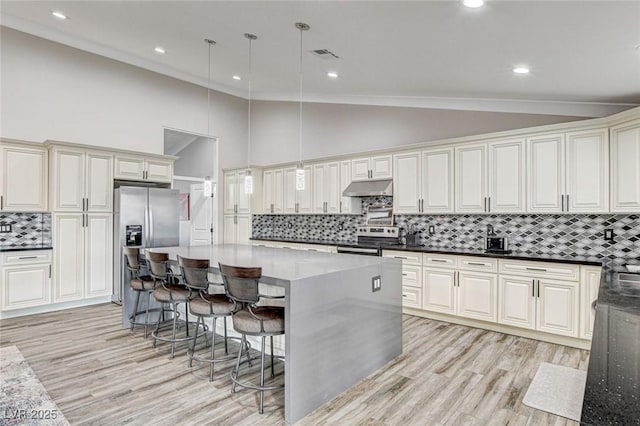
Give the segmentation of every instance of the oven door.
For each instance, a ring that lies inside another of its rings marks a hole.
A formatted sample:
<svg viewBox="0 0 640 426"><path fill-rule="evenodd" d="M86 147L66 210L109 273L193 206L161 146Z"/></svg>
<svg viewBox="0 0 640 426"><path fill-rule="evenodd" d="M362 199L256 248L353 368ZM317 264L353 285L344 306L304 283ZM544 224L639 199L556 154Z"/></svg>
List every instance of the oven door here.
<svg viewBox="0 0 640 426"><path fill-rule="evenodd" d="M341 246L337 246L337 253L352 254L360 255L377 256L382 256L382 251L380 247L357 247Z"/></svg>

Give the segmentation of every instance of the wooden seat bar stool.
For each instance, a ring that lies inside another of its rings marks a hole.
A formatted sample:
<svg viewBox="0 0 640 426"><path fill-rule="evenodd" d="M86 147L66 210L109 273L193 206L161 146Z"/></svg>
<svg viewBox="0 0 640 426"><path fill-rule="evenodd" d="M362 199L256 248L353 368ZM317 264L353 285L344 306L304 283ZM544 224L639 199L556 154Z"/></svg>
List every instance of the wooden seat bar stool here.
<svg viewBox="0 0 640 426"><path fill-rule="evenodd" d="M172 273L169 266L168 253L152 252L148 250L145 253L150 272L155 282L160 284L153 291L153 295L156 300L161 303L161 314L158 319L155 330L152 332L153 342L153 348L155 348L158 340L171 343L171 350L170 359L174 358L175 354L175 346L177 342L182 342L191 340L187 305L193 294L191 290L184 286L178 283L178 276ZM173 315L171 335L169 336L160 335L160 330L161 320L165 312L171 311ZM179 315L178 308L180 304L185 304L185 336L177 336L178 326L178 319ZM207 327L203 324L202 334L206 333ZM193 332L197 335L200 330L196 327ZM166 310L165 305L171 305L171 309Z"/></svg>
<svg viewBox="0 0 640 426"><path fill-rule="evenodd" d="M247 335L261 337L261 359L259 384L239 381L239 376L242 354L238 353L235 368L231 371L232 388L230 392L234 393L237 385L259 391L259 414L264 413L264 391L282 389L285 385L265 385L265 343L266 337L271 337L271 376L274 377L273 348L273 336L284 334L284 307L274 306L256 306L264 298L283 298L260 295L259 290L259 281L262 275L262 270L258 267L238 267L219 264L220 269L227 294L236 306L232 318L234 330L242 335L241 347L247 340Z"/></svg>
<svg viewBox="0 0 640 426"><path fill-rule="evenodd" d="M134 326L144 326L144 337L146 340L148 333L148 326L156 323L149 322L149 312L159 312L158 308L150 309L150 301L153 290L161 284L148 275L141 275L141 265L139 255L139 249L132 247L125 247L124 251L127 267L131 274L130 285L131 290L136 292L136 298L132 313L129 316L130 328L133 333ZM141 294L146 294L146 308L142 311L139 310ZM137 318L144 314L144 322L137 321Z"/></svg>
<svg viewBox="0 0 640 426"><path fill-rule="evenodd" d="M192 315L197 317L196 329L201 322L204 328L205 318L212 318L212 330L210 357L206 358L196 355L197 334L194 335L191 349L188 352L189 368L194 360L201 362L208 362L210 366L209 380L214 381L214 363L235 359L235 353L229 354L228 347L228 339L239 339L238 337L227 337L227 318L231 316L236 306L224 292L224 283L213 283L209 281L209 260L191 259L177 256L183 282L195 295L189 301L189 309ZM220 317L224 322L224 346L225 356L216 358L215 354L216 344L216 321ZM223 293L209 293L210 286L219 286ZM248 353L249 347L248 342L244 349Z"/></svg>

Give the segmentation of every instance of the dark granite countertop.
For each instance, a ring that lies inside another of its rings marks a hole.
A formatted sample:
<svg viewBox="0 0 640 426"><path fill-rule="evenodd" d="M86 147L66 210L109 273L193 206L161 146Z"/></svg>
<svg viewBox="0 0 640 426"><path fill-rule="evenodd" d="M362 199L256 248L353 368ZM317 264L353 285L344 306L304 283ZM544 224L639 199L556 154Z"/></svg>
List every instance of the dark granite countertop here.
<svg viewBox="0 0 640 426"><path fill-rule="evenodd" d="M20 246L22 247L12 247L0 248L0 252L7 252L24 251L45 250L52 250L52 246L44 246L28 247L24 247Z"/></svg>
<svg viewBox="0 0 640 426"><path fill-rule="evenodd" d="M627 272L622 268L608 268L603 269L597 302L593 336L584 397L581 422L590 425L640 425L640 288L625 287L618 279L618 272ZM633 262L640 263L640 258Z"/></svg>

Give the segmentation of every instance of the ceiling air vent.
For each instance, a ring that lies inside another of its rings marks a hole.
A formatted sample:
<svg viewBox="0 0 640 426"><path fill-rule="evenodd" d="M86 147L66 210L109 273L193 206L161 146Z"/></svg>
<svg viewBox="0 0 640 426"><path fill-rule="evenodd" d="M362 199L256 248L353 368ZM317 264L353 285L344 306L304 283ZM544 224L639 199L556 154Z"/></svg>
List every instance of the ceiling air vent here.
<svg viewBox="0 0 640 426"><path fill-rule="evenodd" d="M317 50L312 50L311 53L312 53L316 56L323 59L339 59L339 56L327 49L315 49Z"/></svg>

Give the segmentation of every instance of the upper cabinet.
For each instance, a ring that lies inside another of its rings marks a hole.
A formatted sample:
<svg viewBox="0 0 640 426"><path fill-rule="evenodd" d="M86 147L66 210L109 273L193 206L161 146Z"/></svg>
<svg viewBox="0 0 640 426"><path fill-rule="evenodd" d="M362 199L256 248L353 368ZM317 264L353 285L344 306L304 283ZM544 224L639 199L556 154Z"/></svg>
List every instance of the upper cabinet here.
<svg viewBox="0 0 640 426"><path fill-rule="evenodd" d="M607 129L594 129L594 130L557 134L534 136L527 139L528 153L527 169L528 211L534 213L599 213L608 211L608 160L609 143Z"/></svg>
<svg viewBox="0 0 640 426"><path fill-rule="evenodd" d="M80 149L54 145L50 146L51 180L50 194L51 202L51 210L57 212L111 212L113 195L113 155L107 152L93 151L87 151Z"/></svg>
<svg viewBox="0 0 640 426"><path fill-rule="evenodd" d="M270 214L277 214L283 212L284 175L284 171L281 167L277 169L273 169L265 170L263 174L263 190L262 194L263 202L263 213Z"/></svg>
<svg viewBox="0 0 640 426"><path fill-rule="evenodd" d="M407 214L424 213L453 213L453 148L438 148L424 151L398 154L393 156L394 180L394 212Z"/></svg>
<svg viewBox="0 0 640 426"><path fill-rule="evenodd" d="M252 169L253 185L253 192L250 194L246 193L245 187L246 169L234 170L224 172L223 203L223 208L224 214L249 214L262 212L262 202L258 188L262 188L262 171Z"/></svg>
<svg viewBox="0 0 640 426"><path fill-rule="evenodd" d="M457 147L455 148L456 162L455 173L456 186L455 211L461 213L520 213L525 211L525 159L524 140L520 139L503 140Z"/></svg>
<svg viewBox="0 0 640 426"><path fill-rule="evenodd" d="M381 155L377 156L355 159L351 160L351 180L354 181L368 180L385 179L392 179L392 155Z"/></svg>
<svg viewBox="0 0 640 426"><path fill-rule="evenodd" d="M640 119L632 122L616 126L611 128L611 212L618 212L622 213L627 212L640 212Z"/></svg>
<svg viewBox="0 0 640 426"><path fill-rule="evenodd" d="M15 212L38 212L47 211L48 205L47 189L48 185L48 158L46 148L31 144L8 143L3 141L0 144L0 211Z"/></svg>
<svg viewBox="0 0 640 426"><path fill-rule="evenodd" d="M163 183L171 183L173 178L173 159L157 158L116 154L115 159L115 171L114 178L117 179L158 182Z"/></svg>
<svg viewBox="0 0 640 426"><path fill-rule="evenodd" d="M342 194L351 182L352 160L343 160L339 162L340 170L340 177L339 175L340 183L339 190L340 200L339 209L342 214L362 214L362 203L360 198L344 196Z"/></svg>
<svg viewBox="0 0 640 426"><path fill-rule="evenodd" d="M340 205L342 194L340 187L340 162L329 162L331 163L313 164L313 198L312 209L313 213L325 213L336 214L340 213Z"/></svg>
<svg viewBox="0 0 640 426"><path fill-rule="evenodd" d="M283 209L285 214L295 214L293 213L310 214L313 212L313 167L309 165L304 166L305 178L305 187L301 190L296 190L296 167L289 167L284 169L284 192L283 199L284 207Z"/></svg>

